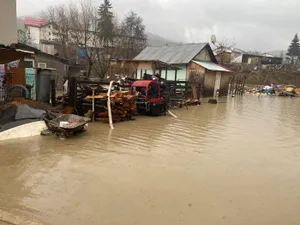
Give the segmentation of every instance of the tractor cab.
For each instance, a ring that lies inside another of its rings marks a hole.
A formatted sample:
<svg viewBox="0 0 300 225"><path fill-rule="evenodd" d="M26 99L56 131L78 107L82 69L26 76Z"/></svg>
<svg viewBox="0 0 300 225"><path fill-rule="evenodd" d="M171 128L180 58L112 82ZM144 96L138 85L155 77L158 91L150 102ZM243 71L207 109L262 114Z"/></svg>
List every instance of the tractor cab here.
<svg viewBox="0 0 300 225"><path fill-rule="evenodd" d="M131 94L135 96L136 96L136 108L138 113L141 114L143 113L151 115L156 115L165 114L166 112L166 105L165 101L161 96L160 84L156 81L150 80L139 80L141 81L136 81L132 84L131 89Z"/></svg>

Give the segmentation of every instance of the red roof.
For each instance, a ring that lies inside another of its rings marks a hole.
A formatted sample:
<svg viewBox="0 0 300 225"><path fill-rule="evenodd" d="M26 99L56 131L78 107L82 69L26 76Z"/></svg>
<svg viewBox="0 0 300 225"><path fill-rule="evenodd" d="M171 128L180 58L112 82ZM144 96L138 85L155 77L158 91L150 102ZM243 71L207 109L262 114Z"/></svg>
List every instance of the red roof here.
<svg viewBox="0 0 300 225"><path fill-rule="evenodd" d="M25 18L24 23L25 26L27 26L40 27L45 25L49 23L47 22L49 21L41 19L29 18Z"/></svg>

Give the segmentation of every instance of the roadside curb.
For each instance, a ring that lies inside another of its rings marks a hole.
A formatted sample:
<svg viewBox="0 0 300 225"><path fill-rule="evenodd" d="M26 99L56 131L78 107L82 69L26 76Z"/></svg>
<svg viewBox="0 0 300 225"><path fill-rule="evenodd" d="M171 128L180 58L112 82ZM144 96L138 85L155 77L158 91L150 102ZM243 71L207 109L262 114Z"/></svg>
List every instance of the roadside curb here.
<svg viewBox="0 0 300 225"><path fill-rule="evenodd" d="M0 221L6 222L11 224L14 225L45 225L41 223L21 216L15 215L11 213L4 211L0 209Z"/></svg>

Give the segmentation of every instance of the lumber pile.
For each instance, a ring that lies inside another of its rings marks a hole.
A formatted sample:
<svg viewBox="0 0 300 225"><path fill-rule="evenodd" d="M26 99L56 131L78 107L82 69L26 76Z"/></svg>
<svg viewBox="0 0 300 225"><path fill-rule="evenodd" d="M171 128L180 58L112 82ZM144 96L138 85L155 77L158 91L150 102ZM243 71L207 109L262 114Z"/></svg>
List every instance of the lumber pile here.
<svg viewBox="0 0 300 225"><path fill-rule="evenodd" d="M134 115L135 115L135 98L131 95L130 95L128 91L115 91L117 92L112 92L110 97L112 112L112 118L114 123L116 123L124 121L132 120ZM95 120L107 123L109 122L108 111L105 107L101 111L97 110L95 113ZM93 97L94 96L88 96L87 99L91 99L95 98L95 102L96 104L100 104L100 102L104 102L107 103L107 97L108 99L107 93L99 93L99 94Z"/></svg>

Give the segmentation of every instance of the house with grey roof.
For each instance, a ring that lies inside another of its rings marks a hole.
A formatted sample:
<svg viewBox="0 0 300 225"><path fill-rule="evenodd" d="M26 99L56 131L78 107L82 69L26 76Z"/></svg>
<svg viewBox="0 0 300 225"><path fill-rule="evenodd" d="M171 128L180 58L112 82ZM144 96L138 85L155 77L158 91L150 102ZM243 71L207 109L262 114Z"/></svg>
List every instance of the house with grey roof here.
<svg viewBox="0 0 300 225"><path fill-rule="evenodd" d="M142 71L136 73L137 77L145 72L148 73L159 73L163 79L164 78L168 80L185 81L189 80L189 75L194 71L198 72L204 76L204 95L208 97L217 96L218 92L221 95L227 95L228 91L230 70L218 64L218 62L209 44L207 43L198 43L196 44L174 44L161 47L146 47L139 55L134 58L134 62L140 62L139 65L140 65L144 65L144 69L140 66L138 69ZM154 61L159 61L177 68L176 70L162 70L156 71L152 68L147 66L147 62L152 62Z"/></svg>

